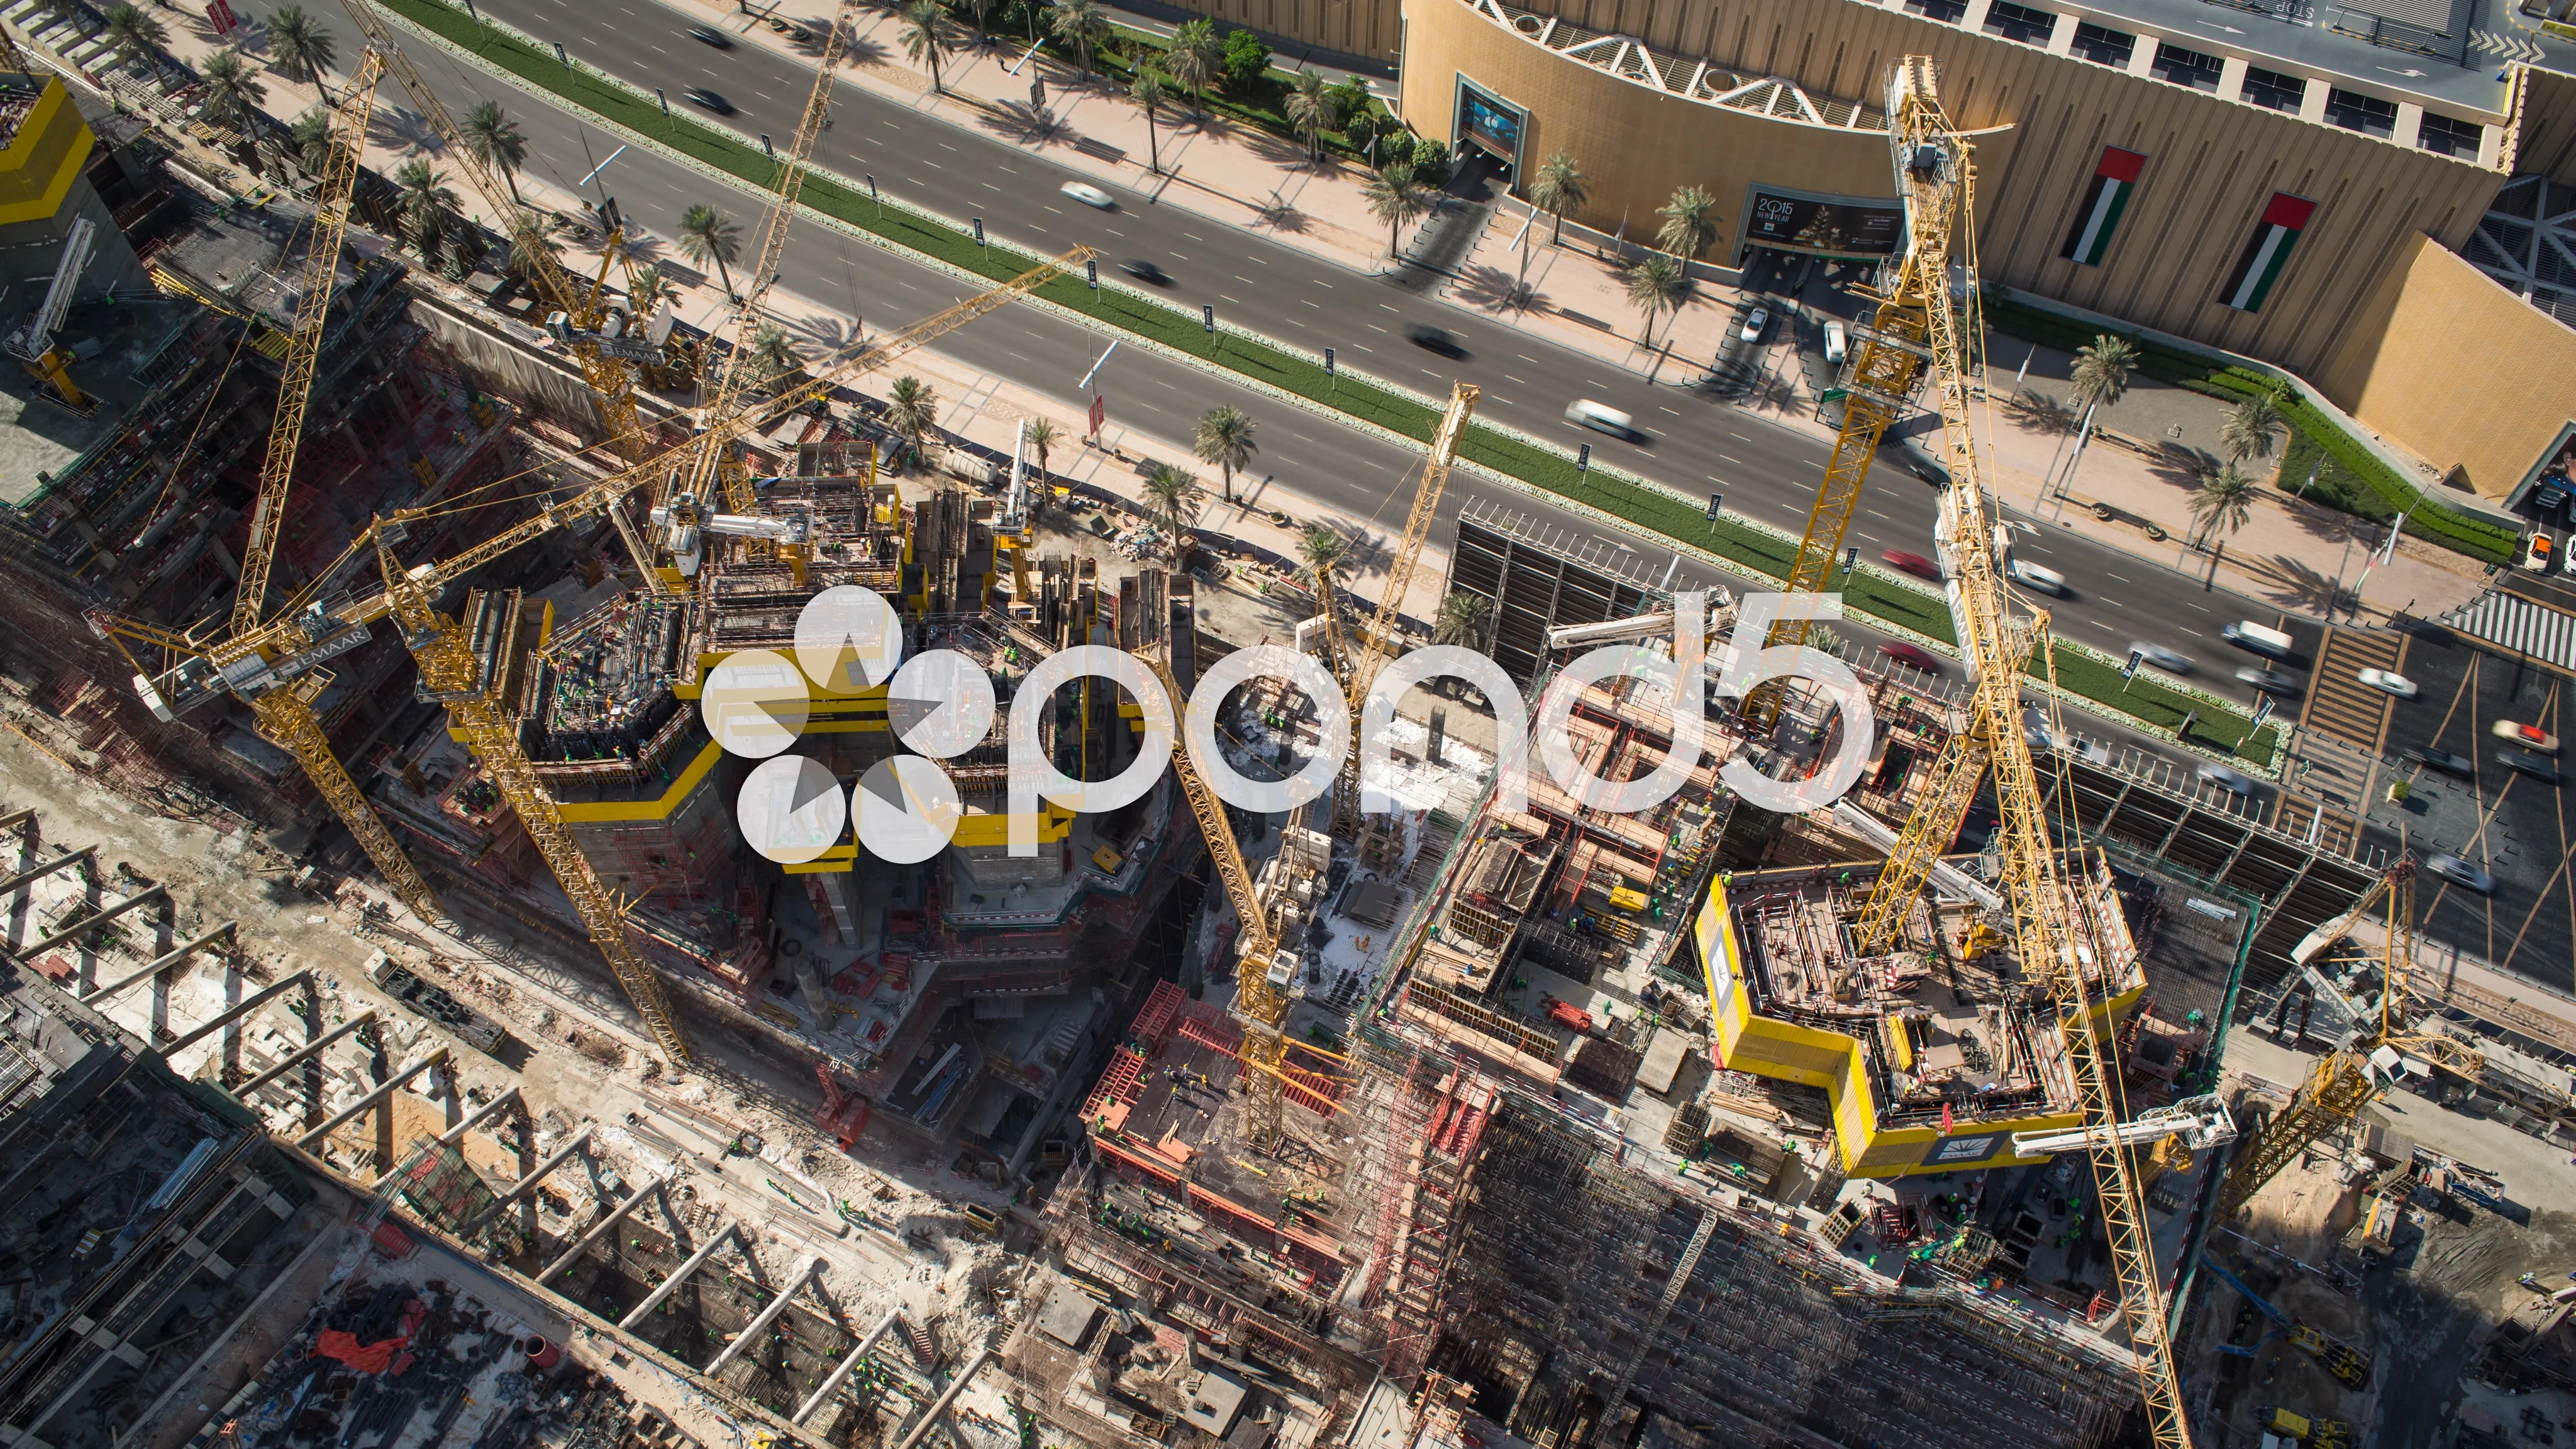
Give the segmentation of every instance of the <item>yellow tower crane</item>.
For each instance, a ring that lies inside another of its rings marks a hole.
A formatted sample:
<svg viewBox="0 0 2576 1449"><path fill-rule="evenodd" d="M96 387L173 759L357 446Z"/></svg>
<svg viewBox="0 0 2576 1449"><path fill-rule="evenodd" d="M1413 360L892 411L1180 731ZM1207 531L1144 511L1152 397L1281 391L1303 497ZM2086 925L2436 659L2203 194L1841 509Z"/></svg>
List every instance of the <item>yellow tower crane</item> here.
<svg viewBox="0 0 2576 1449"><path fill-rule="evenodd" d="M2293 952L2293 963L2302 969L2349 933L2375 906L2387 905L2387 937L2381 958L2380 1001L2376 1019L2321 1058L2286 1106L2232 1157L2214 1209L2220 1221L2233 1216L2289 1162L2354 1119L2365 1105L2386 1093L2405 1072L2408 1057L2431 1063L2475 1084L2485 1064L2480 1051L2449 1036L2412 1029L2410 977L2414 951L2414 879L2418 868L2411 856L2402 855L2343 917L2311 933Z"/></svg>
<svg viewBox="0 0 2576 1449"><path fill-rule="evenodd" d="M229 633L237 641L259 631L326 321L336 293L339 262L377 86L385 69L382 53L370 47L331 112L329 152L314 194L313 216L282 366L282 379L240 568ZM255 650L223 649L223 661L253 713L255 732L291 755L405 905L428 920L443 914L435 895L334 753L313 705L332 677L319 667L292 678L278 678ZM193 652L200 646L166 631L99 614L92 626L122 650L129 639L155 649Z"/></svg>
<svg viewBox="0 0 2576 1449"><path fill-rule="evenodd" d="M1392 656L1395 626L1455 460L1457 446L1482 394L1477 386L1454 382L1452 396L1431 442L1389 577L1375 613L1363 633L1346 675L1342 676L1346 707L1355 723L1378 674ZM1360 820L1359 747L1355 729L1350 753L1343 760L1333 805L1334 834L1356 829Z"/></svg>
<svg viewBox="0 0 2576 1449"><path fill-rule="evenodd" d="M774 284L812 151L825 126L842 49L853 24L854 0L843 0L831 20L821 60L782 168L774 197L764 221L760 248L739 307L733 343L703 416L710 421L728 418L741 406L744 390L759 383L752 354L762 320L761 303ZM757 504L749 478L729 448L706 447L691 460L685 493L702 505L720 484L728 508L736 515L749 515ZM670 504L670 480L664 481L652 501L657 508Z"/></svg>
<svg viewBox="0 0 2576 1449"><path fill-rule="evenodd" d="M611 336L600 330L610 316L604 302L605 258L600 279L587 285L567 273L545 237L542 218L520 202L467 141L451 113L401 49L401 37L369 0L342 0L345 8L447 149L445 157L496 216L504 219L506 230L548 304L564 316L568 347L593 395L607 433L607 446L629 466L653 455L649 432L639 413L633 370L617 354L632 347L631 339ZM607 511L636 565L657 595L667 587L642 536L622 503Z"/></svg>
<svg viewBox="0 0 2576 1449"><path fill-rule="evenodd" d="M1992 538L1994 521L1970 424L1965 346L1945 281L1952 254L1968 262L1973 277L1974 170L1969 146L1941 110L1933 59L1910 55L1891 80L1887 108L1908 214L1910 257L1938 281L1920 297L1951 485L1942 494L1936 531L1951 564L1953 620L1973 677L1969 728L1994 771L2004 887L2020 967L2056 1004L2124 1317L2133 1343L2149 1429L2161 1449L2191 1444L2169 1338L2165 1297L2148 1238L2143 1195L2124 1129L2122 1086L2107 1005L2091 976L2105 959L2076 905L2063 855L2053 839L2028 742L2018 726L2022 670L2035 637L2044 637L2045 614L2028 621L2012 619ZM1943 803L1934 799L1907 826L1908 837Z"/></svg>
<svg viewBox="0 0 2576 1449"><path fill-rule="evenodd" d="M397 570L380 593L277 620L235 642L272 677L298 679L352 637L363 640L374 621L396 617L431 689L447 696L457 725L530 832L675 1067L693 1059L685 1033L662 1002L658 982L626 943L623 913L560 824L559 812L520 750L515 731L489 729L500 708L495 701L460 695L455 651L464 647L431 603L449 584L560 527L597 518L681 466L701 447L723 447L1039 287L1097 254L1079 247L1002 285L862 347L809 382L710 427L701 437L664 450L446 559ZM165 719L234 688L206 650L186 638L120 622L111 627L150 638L177 659L158 676L136 678L137 689ZM397 527L369 539L388 569Z"/></svg>

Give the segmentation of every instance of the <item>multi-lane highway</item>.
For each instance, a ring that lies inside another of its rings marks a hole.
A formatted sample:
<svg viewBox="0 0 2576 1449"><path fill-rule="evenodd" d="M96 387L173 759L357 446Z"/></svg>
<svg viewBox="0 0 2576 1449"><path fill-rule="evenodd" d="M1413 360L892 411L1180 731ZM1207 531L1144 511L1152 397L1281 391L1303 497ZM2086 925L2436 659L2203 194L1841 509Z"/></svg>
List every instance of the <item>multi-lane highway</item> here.
<svg viewBox="0 0 2576 1449"><path fill-rule="evenodd" d="M1728 509L1792 531L1801 527L1827 444L1685 387L1652 383L1639 374L1248 232L1113 186L1119 208L1096 212L1058 193L1080 175L1016 145L845 83L815 162L952 217L980 217L992 235L1044 253L1087 242L1112 257L1150 259L1170 274L1169 300L1294 345L1337 348L1345 363L1436 396L1458 375L1484 388L1483 415L1539 435L1595 444L1596 456L1695 496L1723 492ZM813 75L809 63L744 40L722 51L688 37L693 23L747 29L750 17L642 0L493 0L483 10L632 84L666 90L676 108L690 85L717 90L738 109L724 124L748 136L791 132ZM1224 401L1243 407L1259 422L1261 474L1327 513L1384 529L1402 518L1407 451L1235 385L1225 375L1121 349L1105 378L1112 420L1164 438L1186 439L1198 414ZM2075 582L2075 596L2052 601L2058 631L2114 652L2143 637L2200 659L2199 685L2250 703L2230 672L2244 661L2216 637L2222 623L2272 611L2062 529L2037 528L2020 550ZM782 289L886 330L950 305L964 293L950 276L813 223L796 231L782 267ZM524 92L423 42L411 50L453 110L497 98L528 134L528 171L570 187L618 148L617 139L538 93ZM1068 396L1109 335L1022 308L950 335L942 351L1012 381ZM669 239L687 205L710 202L756 224L760 196L637 147L622 154L585 194L612 193L631 222ZM1908 472L1880 467L1848 540L1869 557L1889 548L1931 554L1932 491ZM1650 435L1634 444L1576 431L1562 416L1571 400L1591 397L1633 415ZM1438 358L1403 341L1412 322L1440 325L1463 341L1465 360ZM1593 521L1532 501L1525 511L1580 534L1594 531ZM265 14L277 0L247 0L247 11Z"/></svg>

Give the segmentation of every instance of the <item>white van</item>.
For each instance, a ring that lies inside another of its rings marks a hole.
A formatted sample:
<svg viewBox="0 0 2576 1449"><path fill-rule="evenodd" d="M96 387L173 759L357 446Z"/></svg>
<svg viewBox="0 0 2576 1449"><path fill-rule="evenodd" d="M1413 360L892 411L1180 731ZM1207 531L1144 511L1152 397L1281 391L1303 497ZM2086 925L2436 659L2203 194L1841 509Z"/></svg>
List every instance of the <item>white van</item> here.
<svg viewBox="0 0 2576 1449"><path fill-rule="evenodd" d="M2278 659L2286 659L2295 652L2295 644L2291 637L2284 632L2249 621L2242 621L2222 626L2222 637L2241 648Z"/></svg>
<svg viewBox="0 0 2576 1449"><path fill-rule="evenodd" d="M1823 325L1824 355L1828 363L1839 365L1844 361L1847 354L1847 332L1844 324L1838 320L1829 320Z"/></svg>

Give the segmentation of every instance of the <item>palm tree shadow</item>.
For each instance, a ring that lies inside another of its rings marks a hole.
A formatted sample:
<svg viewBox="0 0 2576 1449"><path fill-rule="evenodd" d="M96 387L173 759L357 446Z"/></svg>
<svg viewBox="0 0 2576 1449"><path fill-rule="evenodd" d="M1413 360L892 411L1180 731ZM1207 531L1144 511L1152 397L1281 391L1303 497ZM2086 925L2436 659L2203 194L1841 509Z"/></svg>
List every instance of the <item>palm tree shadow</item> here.
<svg viewBox="0 0 2576 1449"><path fill-rule="evenodd" d="M622 254L634 265L640 267L652 266L666 276L670 275L669 252L661 241L644 232L630 227L621 245Z"/></svg>
<svg viewBox="0 0 2576 1449"><path fill-rule="evenodd" d="M1487 264L1475 264L1468 267L1459 281L1451 290L1451 296L1462 304L1497 313L1510 307L1525 310L1545 306L1545 295L1504 269Z"/></svg>
<svg viewBox="0 0 2576 1449"><path fill-rule="evenodd" d="M1311 163L1311 155L1303 144L1265 132L1246 130L1241 132L1246 149L1259 159L1273 165L1290 168L1303 168Z"/></svg>
<svg viewBox="0 0 2576 1449"><path fill-rule="evenodd" d="M2008 417L2020 427L2048 437L2074 432L2078 422L2077 414L2068 403L2052 395L2026 388L2005 400L2003 407Z"/></svg>
<svg viewBox="0 0 2576 1449"><path fill-rule="evenodd" d="M806 350L809 363L816 357L830 358L836 356L859 341L855 326L841 318L824 314L814 314L789 323L786 331L813 345Z"/></svg>
<svg viewBox="0 0 2576 1449"><path fill-rule="evenodd" d="M2149 464L2150 474L2187 492L2198 488L2204 480L2218 472L2222 466L2219 458L2205 450L2168 441L2161 444Z"/></svg>
<svg viewBox="0 0 2576 1449"><path fill-rule="evenodd" d="M264 59L270 55L267 23L263 18L245 16L228 43L243 54Z"/></svg>
<svg viewBox="0 0 2576 1449"><path fill-rule="evenodd" d="M855 37L844 40L842 50L842 60L844 64L856 67L882 66L889 63L890 52L884 44L871 37Z"/></svg>
<svg viewBox="0 0 2576 1449"><path fill-rule="evenodd" d="M421 114L401 107L387 106L376 108L369 120L369 141L391 150L435 156L444 154L447 144Z"/></svg>
<svg viewBox="0 0 2576 1449"><path fill-rule="evenodd" d="M999 109L979 108L978 117L979 124L998 135L1026 144L1047 144L1063 141L1070 131L1069 124L1056 115L1052 106L1032 106L1024 101L1002 101L995 104Z"/></svg>
<svg viewBox="0 0 2576 1449"><path fill-rule="evenodd" d="M2263 571L2270 576L2265 598L2287 609L2315 614L2329 614L2351 602L2349 591L2337 589L2332 578L2301 559L2285 554L2274 554Z"/></svg>
<svg viewBox="0 0 2576 1449"><path fill-rule="evenodd" d="M1270 228L1281 233L1302 234L1309 230L1309 216L1292 205L1276 198L1274 193L1273 199L1255 205L1255 225Z"/></svg>

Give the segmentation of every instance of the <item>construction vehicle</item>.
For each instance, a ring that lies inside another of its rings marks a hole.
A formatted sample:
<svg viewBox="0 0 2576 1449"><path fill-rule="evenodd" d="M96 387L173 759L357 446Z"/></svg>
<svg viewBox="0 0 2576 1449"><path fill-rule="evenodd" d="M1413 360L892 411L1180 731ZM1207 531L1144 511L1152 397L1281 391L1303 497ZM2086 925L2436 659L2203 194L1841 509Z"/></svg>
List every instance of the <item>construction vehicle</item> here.
<svg viewBox="0 0 2576 1449"><path fill-rule="evenodd" d="M1455 382L1448 406L1431 442L1386 585L1374 615L1364 628L1343 680L1346 708L1353 722L1360 719L1369 692L1387 661L1394 656L1395 625L1418 565L1421 551L1445 488L1462 435L1481 397L1479 387ZM1357 830L1361 817L1358 734L1355 728L1349 752L1344 757L1334 797L1331 833L1339 835ZM1328 595L1318 601L1327 604L1326 618L1333 617Z"/></svg>
<svg viewBox="0 0 2576 1449"><path fill-rule="evenodd" d="M2108 1004L2100 998L2086 965L2104 960L2076 906L2065 855L2053 839L2030 745L2021 727L2021 675L2035 641L2046 638L2045 612L2025 620L2012 617L1969 409L1971 368L1948 280L1954 259L1967 265L1974 296L1974 168L1969 144L1942 110L1932 58L1909 55L1888 84L1887 116L1910 236L1895 295L1913 305L1939 404L1943 458L1952 482L1940 497L1935 536L1946 557L1953 621L1972 685L1968 723L1942 758L1947 775L1908 821L1886 868L1911 878L1903 900L1906 915L1932 860L1954 835L1977 780L1991 764L1999 814L1995 840L2016 960L2032 984L2046 991L2057 1008L2120 1303L2133 1344L2148 1430L2160 1449L2191 1444L2171 1346L2165 1296L2146 1231L2145 1205L2131 1146L2121 1135L2127 1115ZM1884 942L1900 934L1884 912L1875 938Z"/></svg>
<svg viewBox="0 0 2576 1449"><path fill-rule="evenodd" d="M97 228L87 217L74 217L45 294L28 320L5 338L6 349L21 360L31 375L52 390L57 400L72 411L86 413L95 405L67 374L69 355L57 346L57 334L68 313L79 278L94 254Z"/></svg>
<svg viewBox="0 0 2576 1449"><path fill-rule="evenodd" d="M2287 1165L2323 1138L2348 1126L2365 1106L2408 1077L2445 1069L2474 1083L2483 1069L2483 1054L2455 1038L2414 1028L2409 982L2414 951L2414 858L2403 853L2343 916L2311 933L2294 951L2293 962L2308 972L2327 948L2344 939L2373 908L2386 904L2387 938L2381 957L2377 1011L2316 1063L2287 1106L2272 1116L2230 1163L2215 1209L2220 1220L2231 1217Z"/></svg>

